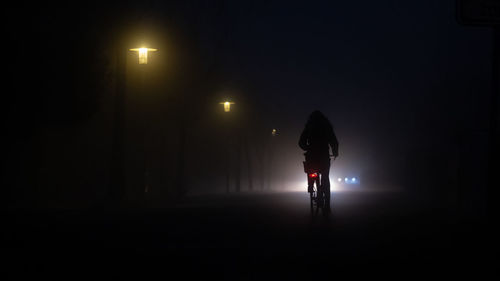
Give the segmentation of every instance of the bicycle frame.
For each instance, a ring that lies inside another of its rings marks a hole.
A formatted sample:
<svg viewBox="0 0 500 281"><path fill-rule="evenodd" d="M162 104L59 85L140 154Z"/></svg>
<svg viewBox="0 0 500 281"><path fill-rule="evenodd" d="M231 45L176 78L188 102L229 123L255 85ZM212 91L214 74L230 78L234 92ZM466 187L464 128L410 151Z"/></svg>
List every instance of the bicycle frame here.
<svg viewBox="0 0 500 281"><path fill-rule="evenodd" d="M321 178L321 174L318 172L311 171L307 173L308 181L308 192L310 195L310 204L311 210L313 213L315 207L316 207L316 211L317 213L321 207L323 209L327 207L327 202L325 202L325 201L327 197L320 183Z"/></svg>
<svg viewBox="0 0 500 281"><path fill-rule="evenodd" d="M310 199L311 211L313 212L316 206L316 212L318 212L320 208L324 211L330 207L329 204L330 204L329 200L330 196L327 196L326 192L321 186L321 181L322 175L318 169L318 168L311 164L306 161L303 162L304 167L304 171L307 175L308 179L308 192L310 195Z"/></svg>

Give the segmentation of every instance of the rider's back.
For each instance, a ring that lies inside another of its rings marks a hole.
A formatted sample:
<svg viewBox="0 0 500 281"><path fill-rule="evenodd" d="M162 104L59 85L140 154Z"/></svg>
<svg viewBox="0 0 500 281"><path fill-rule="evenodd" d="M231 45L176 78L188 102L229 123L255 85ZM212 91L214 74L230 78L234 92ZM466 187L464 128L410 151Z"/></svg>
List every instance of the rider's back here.
<svg viewBox="0 0 500 281"><path fill-rule="evenodd" d="M306 151L306 157L312 160L316 159L320 160L329 158L329 146L331 146L334 156L337 156L338 152L338 143L334 132L332 126L328 120L320 113L316 117L313 113L308 121L304 130L301 135L299 142L299 146Z"/></svg>

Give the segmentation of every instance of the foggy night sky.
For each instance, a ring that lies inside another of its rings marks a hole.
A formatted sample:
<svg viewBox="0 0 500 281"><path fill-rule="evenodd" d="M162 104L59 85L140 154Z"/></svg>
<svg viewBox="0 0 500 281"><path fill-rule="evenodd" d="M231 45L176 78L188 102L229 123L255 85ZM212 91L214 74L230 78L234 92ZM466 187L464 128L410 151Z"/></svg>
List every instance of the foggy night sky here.
<svg viewBox="0 0 500 281"><path fill-rule="evenodd" d="M438 130L459 125L471 126L480 129L474 120L481 120L484 98L488 96L491 46L490 32L486 29L463 27L456 24L454 1L416 1L403 3L396 1L369 1L361 3L340 1L307 6L299 4L242 5L234 7L232 35L236 49L226 55L232 59L227 65L228 69L238 69L235 75L246 76L258 85L259 89L255 94L264 96L274 108L285 108L297 112L296 119L292 115L275 113L277 120L303 120L305 115L313 108L324 110L336 125L344 130L379 130L384 133L396 130L430 129L432 122Z"/></svg>
<svg viewBox="0 0 500 281"><path fill-rule="evenodd" d="M268 103L267 112L270 120L298 134L307 116L313 109L320 109L331 119L339 137L341 153L351 165L376 164L405 151L426 142L453 142L462 131L484 132L487 127L488 107L491 78L491 31L484 28L460 26L456 21L455 1L342 1L330 2L311 4L273 2L267 5L251 4L230 5L234 50L228 51L227 69L239 69L234 75L246 78L259 89L255 93Z"/></svg>

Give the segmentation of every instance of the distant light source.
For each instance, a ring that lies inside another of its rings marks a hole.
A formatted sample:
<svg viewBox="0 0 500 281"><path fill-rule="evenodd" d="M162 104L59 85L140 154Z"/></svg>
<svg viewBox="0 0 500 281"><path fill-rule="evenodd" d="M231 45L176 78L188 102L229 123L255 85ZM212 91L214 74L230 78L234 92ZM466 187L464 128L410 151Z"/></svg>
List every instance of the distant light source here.
<svg viewBox="0 0 500 281"><path fill-rule="evenodd" d="M224 112L230 112L230 107L232 104L236 104L233 102L226 101L224 102L219 103L224 105Z"/></svg>
<svg viewBox="0 0 500 281"><path fill-rule="evenodd" d="M276 129L272 129L272 136L276 136L277 134L277 130Z"/></svg>
<svg viewBox="0 0 500 281"><path fill-rule="evenodd" d="M151 48L147 48L141 47L143 48L134 48L129 50L138 52L139 62L139 64L147 64L148 62L148 52L153 52L158 50L156 49Z"/></svg>
<svg viewBox="0 0 500 281"><path fill-rule="evenodd" d="M318 174L316 173L312 173L308 175L310 176L308 177L314 178L318 177Z"/></svg>
<svg viewBox="0 0 500 281"><path fill-rule="evenodd" d="M353 177L351 180L354 182L356 181L356 178Z"/></svg>
<svg viewBox="0 0 500 281"><path fill-rule="evenodd" d="M341 182L343 180L340 178L338 178L338 182Z"/></svg>
<svg viewBox="0 0 500 281"><path fill-rule="evenodd" d="M345 180L346 183L349 179L347 177L343 180Z"/></svg>

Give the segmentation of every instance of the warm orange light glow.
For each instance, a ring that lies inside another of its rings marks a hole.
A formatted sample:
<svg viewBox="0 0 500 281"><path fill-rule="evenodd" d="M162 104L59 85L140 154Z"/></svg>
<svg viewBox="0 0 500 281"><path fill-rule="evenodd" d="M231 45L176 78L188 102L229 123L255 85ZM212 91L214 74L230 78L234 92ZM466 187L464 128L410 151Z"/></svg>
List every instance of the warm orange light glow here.
<svg viewBox="0 0 500 281"><path fill-rule="evenodd" d="M236 104L233 102L225 101L227 102L223 102L219 103L224 105L224 111L226 112L230 112L230 107L232 104Z"/></svg>
<svg viewBox="0 0 500 281"><path fill-rule="evenodd" d="M134 51L138 52L139 62L139 64L147 64L148 60L148 52L153 52L158 50L156 49L151 48L147 48L141 47L143 48L138 48L130 49L130 51Z"/></svg>

